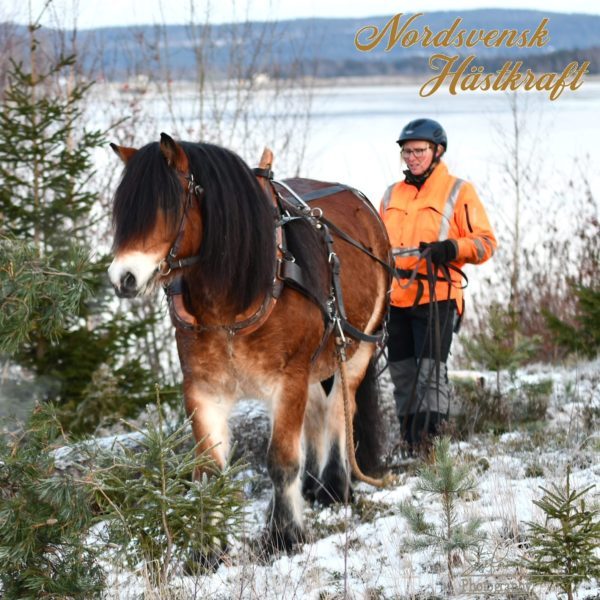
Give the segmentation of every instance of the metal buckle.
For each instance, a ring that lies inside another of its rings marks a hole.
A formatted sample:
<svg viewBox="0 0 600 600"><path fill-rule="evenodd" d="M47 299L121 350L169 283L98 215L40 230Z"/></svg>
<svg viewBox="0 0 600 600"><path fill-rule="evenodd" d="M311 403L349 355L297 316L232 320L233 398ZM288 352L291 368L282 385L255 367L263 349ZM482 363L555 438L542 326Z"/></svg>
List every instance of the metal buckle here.
<svg viewBox="0 0 600 600"><path fill-rule="evenodd" d="M339 336L340 339L344 346L347 345L348 341L344 333L342 324L341 319L338 315L334 320L335 326L338 332Z"/></svg>
<svg viewBox="0 0 600 600"><path fill-rule="evenodd" d="M172 269L168 262L167 258L163 258L159 263L156 268L156 270L159 275L164 277L169 275L171 273Z"/></svg>
<svg viewBox="0 0 600 600"><path fill-rule="evenodd" d="M348 339L344 336L343 327L339 316L334 319L334 328L337 330L337 334L335 338L335 342L337 349L338 355L341 362L346 362L347 358L346 352L346 348L348 344Z"/></svg>
<svg viewBox="0 0 600 600"><path fill-rule="evenodd" d="M296 260L294 256L285 248L280 244L278 244L277 247L283 258L278 260L286 260L284 261L289 262L293 263L297 261Z"/></svg>
<svg viewBox="0 0 600 600"><path fill-rule="evenodd" d="M193 192L195 186L195 182L194 178L193 173L189 173L188 178L188 190L189 192Z"/></svg>
<svg viewBox="0 0 600 600"><path fill-rule="evenodd" d="M197 185L194 178L193 173L190 172L187 178L188 182L188 193L192 194L192 193L198 197L200 197L204 190L201 185Z"/></svg>

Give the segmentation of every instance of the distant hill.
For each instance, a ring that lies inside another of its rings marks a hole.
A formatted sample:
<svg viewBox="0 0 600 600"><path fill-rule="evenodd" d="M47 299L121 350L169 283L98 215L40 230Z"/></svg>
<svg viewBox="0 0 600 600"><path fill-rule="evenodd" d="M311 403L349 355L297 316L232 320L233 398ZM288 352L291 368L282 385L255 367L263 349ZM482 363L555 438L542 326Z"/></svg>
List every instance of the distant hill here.
<svg viewBox="0 0 600 600"><path fill-rule="evenodd" d="M160 28L149 26L90 29L79 31L78 43L88 71L108 79L122 79L136 75L156 76L159 69L166 76L165 65L168 64L168 76L179 79L194 74L197 54L201 50L212 75L224 74L235 63L239 76L262 71L270 75L291 76L307 73L325 76L380 73L421 72L427 69L427 57L436 50L418 45L410 48L395 47L389 52L384 52L384 44L369 53L358 52L354 44L355 33L366 25L384 26L392 15L352 19L298 19L274 23L255 22L243 25L223 24L193 30L183 25ZM508 59L517 55L531 58L534 54L562 56L570 52L600 46L600 16L584 14L568 14L529 10L482 9L476 10L427 12L414 23L414 28L419 29L426 25L435 32L448 27L459 17L463 19L461 29L535 29L544 17L548 17L549 43L542 49L473 48L481 64L503 58ZM449 48L448 53L466 53L466 49ZM194 37L206 41L199 45L194 43Z"/></svg>

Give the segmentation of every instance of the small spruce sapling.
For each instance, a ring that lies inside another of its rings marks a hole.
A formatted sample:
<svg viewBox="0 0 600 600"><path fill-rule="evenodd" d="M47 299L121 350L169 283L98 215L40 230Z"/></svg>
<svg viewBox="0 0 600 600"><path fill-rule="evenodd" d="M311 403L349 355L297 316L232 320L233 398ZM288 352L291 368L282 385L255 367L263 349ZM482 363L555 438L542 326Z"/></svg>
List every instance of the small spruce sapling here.
<svg viewBox="0 0 600 600"><path fill-rule="evenodd" d="M522 364L534 356L537 347L538 339L534 337L525 337L519 334L519 324L512 312L508 311L499 304L493 304L489 309L487 326L485 330L470 337L463 337L463 342L468 356L473 362L496 372L496 397L501 398L500 377L502 371L506 370L512 373Z"/></svg>
<svg viewBox="0 0 600 600"><path fill-rule="evenodd" d="M600 578L600 558L597 553L600 542L600 509L586 505L584 496L595 486L589 486L579 491L572 488L570 478L570 468L568 468L565 488L552 484L551 489L541 488L544 493L542 499L533 501L545 514L544 523L527 522L530 547L528 553L523 556L519 564L527 570L533 583L544 583L561 590L566 594L568 600L572 600L577 587L584 581Z"/></svg>
<svg viewBox="0 0 600 600"><path fill-rule="evenodd" d="M476 488L476 481L473 475L471 466L466 464L456 465L450 453L450 440L446 437L437 439L433 447L431 464L426 464L419 469L416 489L434 496L440 501L442 509L441 525L427 521L423 510L408 502L401 504L400 509L402 515L406 518L413 536L408 542L409 547L418 550L438 550L444 554L447 566L449 592L454 593L453 557L457 551L464 552L478 547L484 536L479 530L482 521L478 519L468 519L459 523L459 501L460 497Z"/></svg>

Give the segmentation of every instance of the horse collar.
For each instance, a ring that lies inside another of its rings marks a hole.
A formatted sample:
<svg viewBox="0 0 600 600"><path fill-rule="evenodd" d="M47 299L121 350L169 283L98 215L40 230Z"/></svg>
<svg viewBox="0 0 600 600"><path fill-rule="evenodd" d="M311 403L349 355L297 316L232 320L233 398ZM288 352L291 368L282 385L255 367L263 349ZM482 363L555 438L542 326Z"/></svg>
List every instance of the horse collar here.
<svg viewBox="0 0 600 600"><path fill-rule="evenodd" d="M274 283L272 293L267 293L263 301L253 313L246 318L226 324L203 324L186 308L183 298L183 284L181 276L177 276L169 285L163 287L168 300L169 310L172 322L176 329L196 333L205 333L213 331L225 331L229 336L250 334L260 328L270 316L277 300L281 292L282 284L278 281Z"/></svg>

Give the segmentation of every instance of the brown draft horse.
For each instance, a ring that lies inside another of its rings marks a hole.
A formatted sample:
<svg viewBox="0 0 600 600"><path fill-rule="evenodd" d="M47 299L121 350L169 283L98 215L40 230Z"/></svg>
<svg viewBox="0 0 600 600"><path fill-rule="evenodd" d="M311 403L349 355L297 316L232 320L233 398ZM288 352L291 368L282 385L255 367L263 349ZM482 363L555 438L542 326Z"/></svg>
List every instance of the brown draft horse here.
<svg viewBox="0 0 600 600"><path fill-rule="evenodd" d="M108 273L119 297L134 297L158 284L178 284L169 293L183 378L185 404L200 450L208 449L218 466L224 467L228 450L227 416L235 401L243 397L262 399L270 404L273 425L266 464L274 487L267 532L271 544L285 549L302 540L302 494L325 503L349 498L350 489L342 385L333 334L327 335L328 319L325 313L333 305L329 263L333 255L339 257L341 289L348 324L369 335L381 329L385 317L390 277L383 265L344 238L349 236L388 265L390 249L386 231L375 210L361 194L347 187L304 179L284 181L301 195L329 188L333 192L311 202L311 216L274 208L279 200L270 181L257 176L234 152L211 144L176 142L164 133L161 140L136 149L111 145L126 165L113 202L114 258ZM346 345L345 379L356 429L360 430L357 455L363 453L363 469L369 468L367 454L385 434L377 423L367 421L375 415L373 341L354 339ZM325 247L316 216L322 216L332 225L333 246ZM281 278L282 265L302 271L302 286ZM334 376L329 395L319 383Z"/></svg>

